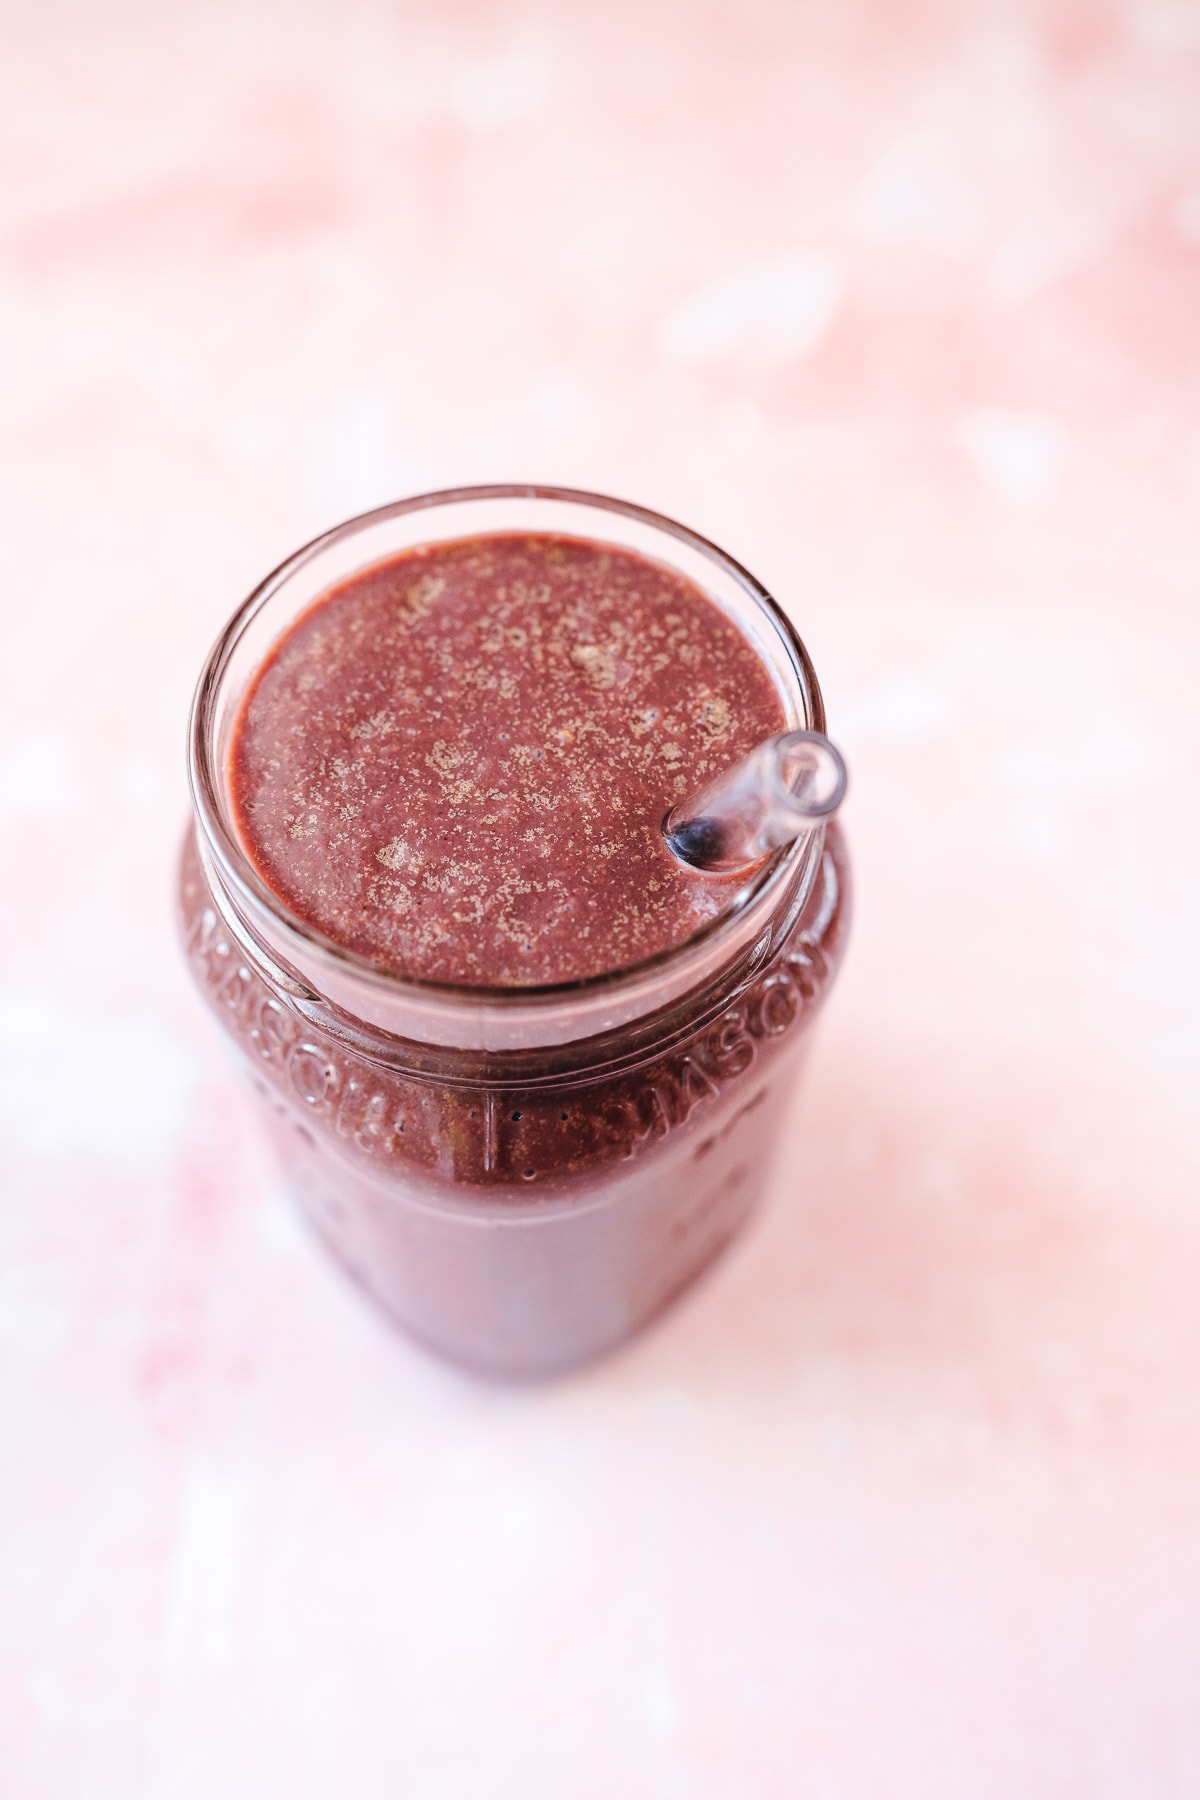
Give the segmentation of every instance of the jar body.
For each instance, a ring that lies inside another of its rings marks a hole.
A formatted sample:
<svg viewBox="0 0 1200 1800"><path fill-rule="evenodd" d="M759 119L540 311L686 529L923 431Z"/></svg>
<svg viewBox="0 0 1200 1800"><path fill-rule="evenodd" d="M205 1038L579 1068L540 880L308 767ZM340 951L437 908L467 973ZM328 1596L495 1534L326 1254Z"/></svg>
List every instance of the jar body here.
<svg viewBox="0 0 1200 1800"><path fill-rule="evenodd" d="M467 1052L395 1038L327 1006L296 1001L218 905L189 833L179 879L181 923L189 961L202 993L241 1051L296 1198L325 1243L358 1283L411 1333L454 1360L493 1373L522 1377L550 1373L612 1348L650 1320L701 1274L749 1216L766 1182L778 1133L815 1018L841 958L849 916L848 873L841 833L829 826L817 876L802 908L764 967L705 986L637 1025L535 1055Z"/></svg>
<svg viewBox="0 0 1200 1800"><path fill-rule="evenodd" d="M246 599L219 636L200 674L189 729L189 778L196 831L186 841L180 890L184 939L199 987L240 1049L300 1203L338 1259L399 1322L445 1354L483 1370L535 1375L576 1363L622 1341L684 1289L732 1237L762 1191L792 1078L843 949L848 914L845 856L836 824L806 833L750 867L720 909L677 944L629 964L558 984L455 986L378 965L293 911L246 852L232 791L231 754L241 702L293 625L348 578L416 549L499 533L547 532L647 559L692 583L736 628L774 685L787 731L824 732L824 709L814 668L788 617L746 569L688 527L625 501L574 490L508 484L415 496L347 521L291 555Z"/></svg>

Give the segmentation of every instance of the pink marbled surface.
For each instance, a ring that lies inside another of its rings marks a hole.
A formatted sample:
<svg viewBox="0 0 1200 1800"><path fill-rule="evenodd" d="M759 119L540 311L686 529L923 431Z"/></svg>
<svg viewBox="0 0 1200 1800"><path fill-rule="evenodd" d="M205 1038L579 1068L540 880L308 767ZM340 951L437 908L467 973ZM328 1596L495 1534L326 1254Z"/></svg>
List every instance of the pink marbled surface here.
<svg viewBox="0 0 1200 1800"><path fill-rule="evenodd" d="M1193 0L799 0L588 4L0 3L0 441L5 630L0 670L0 1792L17 1800L383 1797L411 1800L836 1800L1180 1797L1200 1793L1200 964L1195 949L1200 403L1200 9ZM856 780L848 817L860 883L856 941L821 1035L768 1212L717 1273L653 1333L602 1367L538 1391L473 1385L391 1336L326 1267L288 1211L229 1064L180 967L169 910L187 700L202 653L234 603L295 544L349 512L420 487L518 476L590 485L663 507L718 538L776 588L811 646Z"/></svg>

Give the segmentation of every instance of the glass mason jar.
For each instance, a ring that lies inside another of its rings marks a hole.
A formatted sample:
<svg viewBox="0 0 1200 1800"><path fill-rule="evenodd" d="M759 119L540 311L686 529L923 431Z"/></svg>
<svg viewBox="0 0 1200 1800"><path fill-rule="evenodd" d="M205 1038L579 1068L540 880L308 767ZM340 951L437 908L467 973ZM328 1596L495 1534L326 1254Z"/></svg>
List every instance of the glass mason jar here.
<svg viewBox="0 0 1200 1800"><path fill-rule="evenodd" d="M549 531L626 547L686 575L737 623L774 678L789 729L825 730L822 698L806 651L785 616L747 570L691 530L631 504L571 490L509 485L446 491L389 505L333 529L286 560L242 605L216 642L200 677L190 725L189 776L195 818L181 857L180 906L185 950L202 993L240 1050L296 1197L323 1240L358 1283L415 1336L459 1362L506 1376L551 1373L620 1343L693 1282L744 1223L763 1187L797 1067L842 953L848 920L848 875L836 821L778 852L753 871L724 911L679 945L633 967L555 987L469 988L384 972L300 920L258 876L235 829L226 759L239 701L273 645L307 606L358 570L417 545L499 531Z"/></svg>

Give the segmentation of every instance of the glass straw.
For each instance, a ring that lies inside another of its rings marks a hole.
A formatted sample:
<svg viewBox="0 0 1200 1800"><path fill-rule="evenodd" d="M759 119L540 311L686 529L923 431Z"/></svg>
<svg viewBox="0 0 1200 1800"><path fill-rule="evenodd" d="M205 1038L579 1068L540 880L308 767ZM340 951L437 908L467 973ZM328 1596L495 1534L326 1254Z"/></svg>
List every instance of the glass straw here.
<svg viewBox="0 0 1200 1800"><path fill-rule="evenodd" d="M680 860L701 871L731 872L751 867L766 855L818 827L838 810L847 789L847 770L841 754L823 734L809 731L793 731L769 739L706 787L673 807L662 822L668 846Z"/></svg>

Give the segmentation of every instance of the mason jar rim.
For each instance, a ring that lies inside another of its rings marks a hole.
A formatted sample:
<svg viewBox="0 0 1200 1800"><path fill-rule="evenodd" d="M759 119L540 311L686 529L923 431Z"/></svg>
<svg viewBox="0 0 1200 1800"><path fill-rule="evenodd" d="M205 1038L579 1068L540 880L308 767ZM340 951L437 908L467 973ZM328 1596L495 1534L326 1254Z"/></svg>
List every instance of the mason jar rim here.
<svg viewBox="0 0 1200 1800"><path fill-rule="evenodd" d="M510 500L550 501L621 516L682 543L724 572L758 608L777 633L793 672L806 729L824 732L826 715L815 670L799 634L773 596L743 565L706 537L668 516L626 500L585 490L535 483L468 485L418 494L354 516L311 539L276 566L236 609L210 649L197 683L188 725L188 782L204 858L233 907L265 915L283 939L292 976L313 956L380 996L410 995L424 1003L507 1012L620 995L662 972L695 960L710 965L724 941L739 936L750 911L769 917L785 898L802 901L816 876L823 832L777 851L736 893L723 909L686 938L636 962L589 977L561 983L494 986L437 981L384 968L325 935L293 911L259 875L226 816L222 800L224 784L214 730L223 684L236 648L253 621L294 576L325 551L391 519L453 505ZM256 949L270 955L252 931Z"/></svg>

